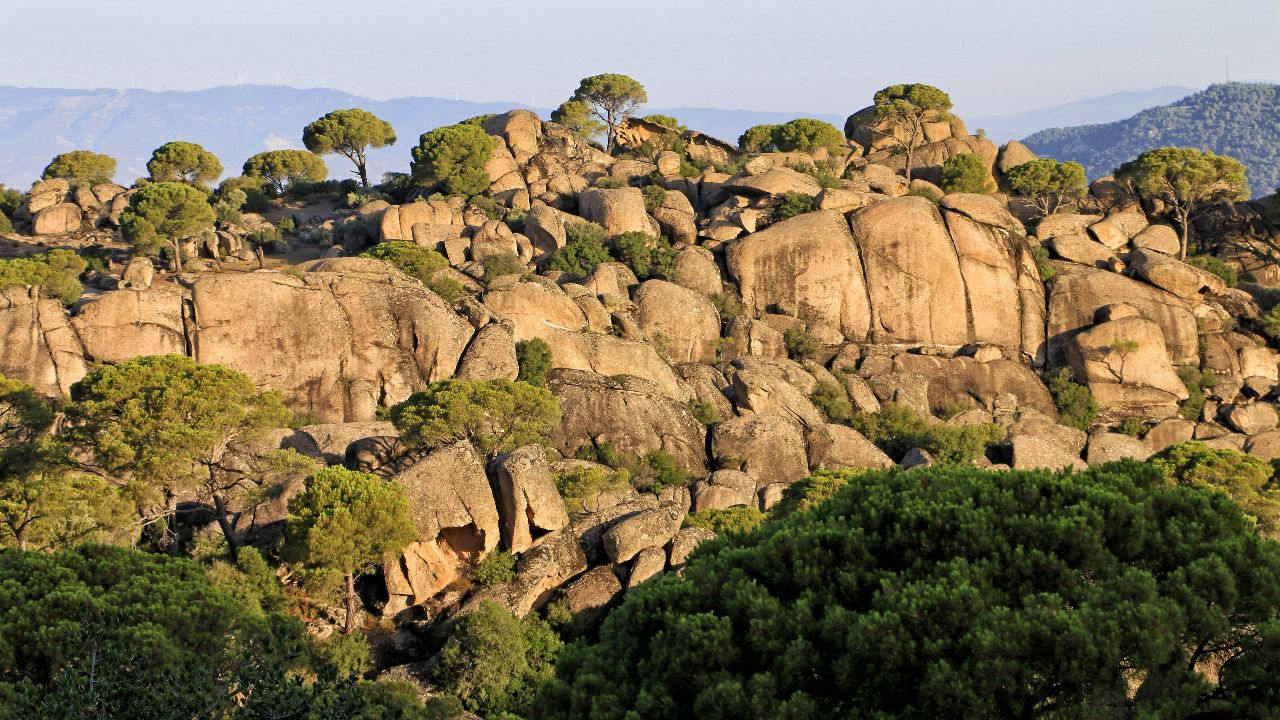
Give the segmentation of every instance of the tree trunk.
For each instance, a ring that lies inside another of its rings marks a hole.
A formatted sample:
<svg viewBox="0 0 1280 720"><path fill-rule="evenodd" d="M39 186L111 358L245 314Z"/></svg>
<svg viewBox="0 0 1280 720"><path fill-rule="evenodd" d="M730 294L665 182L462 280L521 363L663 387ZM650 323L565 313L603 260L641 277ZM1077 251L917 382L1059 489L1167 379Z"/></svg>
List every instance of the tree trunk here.
<svg viewBox="0 0 1280 720"><path fill-rule="evenodd" d="M1185 262L1187 257L1187 253L1189 240L1188 213L1176 212L1179 219L1180 237L1180 243L1179 260Z"/></svg>
<svg viewBox="0 0 1280 720"><path fill-rule="evenodd" d="M369 184L367 174L366 164L363 159L357 159L356 161L358 172L362 185L362 189L369 189Z"/></svg>
<svg viewBox="0 0 1280 720"><path fill-rule="evenodd" d="M356 592L354 586L354 574L350 573L346 575L346 617L344 629L344 634L349 635L353 633L355 628L356 597Z"/></svg>
<svg viewBox="0 0 1280 720"><path fill-rule="evenodd" d="M175 238L171 240L171 246L173 250L173 266L175 270L175 273L181 273L183 269L181 254L181 241Z"/></svg>
<svg viewBox="0 0 1280 720"><path fill-rule="evenodd" d="M227 543L229 556L234 563L238 558L238 547L234 535L234 530L232 522L224 500L220 494L215 494L213 497L215 507L216 519Z"/></svg>

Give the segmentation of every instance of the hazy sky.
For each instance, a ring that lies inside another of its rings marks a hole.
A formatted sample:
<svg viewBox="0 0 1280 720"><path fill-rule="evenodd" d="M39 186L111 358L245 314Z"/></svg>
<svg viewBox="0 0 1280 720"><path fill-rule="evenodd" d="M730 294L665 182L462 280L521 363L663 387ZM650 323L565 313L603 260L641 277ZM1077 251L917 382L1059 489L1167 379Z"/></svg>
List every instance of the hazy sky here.
<svg viewBox="0 0 1280 720"><path fill-rule="evenodd" d="M871 2L860 0L605 0L570 2L559 0L358 0L116 0L112 2L0 0L0 84L26 86L190 89L243 82L332 87L376 98L416 95L512 101L553 107L568 96L582 76L604 72L625 72L645 83L652 105L846 113L868 104L875 89L894 82L929 82L950 91L959 110L976 115L1011 113L1118 91L1177 85L1200 87L1222 80L1227 55L1233 78L1280 81L1280 0L1023 0Z"/></svg>

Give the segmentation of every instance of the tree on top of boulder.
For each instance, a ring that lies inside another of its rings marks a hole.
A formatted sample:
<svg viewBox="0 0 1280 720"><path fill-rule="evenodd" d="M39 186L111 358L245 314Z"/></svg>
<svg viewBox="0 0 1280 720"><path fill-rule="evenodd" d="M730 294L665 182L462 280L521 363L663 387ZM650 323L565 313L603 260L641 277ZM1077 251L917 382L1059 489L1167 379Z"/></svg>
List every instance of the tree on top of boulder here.
<svg viewBox="0 0 1280 720"><path fill-rule="evenodd" d="M427 447L461 440L468 441L489 458L532 443L544 443L560 420L561 414L558 400L547 390L522 381L496 380L459 380L449 379L432 383L426 390L418 392L391 408L390 419L402 433L402 440L412 446Z"/></svg>
<svg viewBox="0 0 1280 720"><path fill-rule="evenodd" d="M327 177L327 169L322 159L313 153L304 150L286 149L268 151L254 155L245 162L242 169L244 176L261 179L270 185L278 195L283 195L289 187L298 182L319 182Z"/></svg>
<svg viewBox="0 0 1280 720"><path fill-rule="evenodd" d="M1085 169L1079 162L1063 162L1049 158L1040 158L1012 167L1005 175L1005 182L1015 194L1029 198L1042 217L1056 213L1063 204L1083 197L1088 191Z"/></svg>
<svg viewBox="0 0 1280 720"><path fill-rule="evenodd" d="M181 241L213 227L216 215L205 194L192 186L178 182L159 182L143 186L132 195L129 207L121 214L121 229L124 237L138 254L155 256L166 247L175 270L182 272Z"/></svg>
<svg viewBox="0 0 1280 720"><path fill-rule="evenodd" d="M114 157L90 151L76 150L55 156L42 173L42 179L63 178L75 183L95 184L111 182L116 170L117 162Z"/></svg>
<svg viewBox="0 0 1280 720"><path fill-rule="evenodd" d="M961 153L946 160L942 167L941 187L947 193L970 193L983 194L993 192L995 187L987 167L975 153Z"/></svg>
<svg viewBox="0 0 1280 720"><path fill-rule="evenodd" d="M928 121L943 121L949 119L952 102L947 93L931 85L917 83L892 85L877 92L874 97L876 121L887 122L904 134L904 138L893 132L892 137L905 154L905 177L910 182L912 175L915 148L923 138L924 125Z"/></svg>
<svg viewBox="0 0 1280 720"><path fill-rule="evenodd" d="M605 125L595 118L590 107L584 102L577 100L567 100L551 113L551 120L563 126L574 134L588 140L599 135L605 131Z"/></svg>
<svg viewBox="0 0 1280 720"><path fill-rule="evenodd" d="M421 135L419 145L413 149L411 167L414 180L423 185L437 189L445 194L472 197L485 191L493 183L485 169L497 141L477 125L467 124L458 124L438 128Z"/></svg>
<svg viewBox="0 0 1280 720"><path fill-rule="evenodd" d="M604 124L607 135L606 151L612 153L616 145L616 130L623 119L632 115L637 108L648 100L644 87L636 80L628 76L619 74L601 74L583 79L569 101L583 103L594 117Z"/></svg>
<svg viewBox="0 0 1280 720"><path fill-rule="evenodd" d="M1116 179L1129 180L1140 195L1148 199L1162 201L1167 205L1180 230L1179 260L1186 260L1191 218L1206 207L1219 202L1249 200L1250 192L1243 165L1232 157L1194 148L1165 147L1146 152L1115 170Z"/></svg>
<svg viewBox="0 0 1280 720"><path fill-rule="evenodd" d="M176 182L194 186L203 189L222 175L223 167L215 155L196 143L177 141L167 143L156 149L147 164L150 179L153 183Z"/></svg>
<svg viewBox="0 0 1280 720"><path fill-rule="evenodd" d="M769 152L807 152L811 153L822 147L835 154L846 147L845 137L836 127L824 121L808 118L798 118L782 124L763 124L750 127L739 137L738 144L741 150L748 153Z"/></svg>
<svg viewBox="0 0 1280 720"><path fill-rule="evenodd" d="M363 188L369 188L366 153L369 147L377 148L392 145L396 142L395 131L389 123L366 111L358 108L333 111L307 125L303 132L303 142L306 148L317 155L336 153L348 158L357 168L352 172L359 177Z"/></svg>

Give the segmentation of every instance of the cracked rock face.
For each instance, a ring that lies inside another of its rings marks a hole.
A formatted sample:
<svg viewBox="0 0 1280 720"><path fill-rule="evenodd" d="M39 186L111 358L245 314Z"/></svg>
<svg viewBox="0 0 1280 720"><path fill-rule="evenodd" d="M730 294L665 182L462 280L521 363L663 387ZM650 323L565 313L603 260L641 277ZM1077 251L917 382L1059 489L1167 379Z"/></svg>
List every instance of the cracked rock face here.
<svg viewBox="0 0 1280 720"><path fill-rule="evenodd" d="M451 377L475 330L432 292L382 263L354 258L322 261L300 276L272 271L200 275L189 286L157 285L145 290L119 290L85 303L71 320L57 301L39 300L26 291L9 290L0 295L0 331L6 339L0 354L0 372L29 380L43 394L63 394L87 372L89 362L118 362L142 355L187 354L202 363L220 363L250 376L259 387L279 390L292 409L311 414L323 423L373 420L378 406L395 404L432 381Z"/></svg>

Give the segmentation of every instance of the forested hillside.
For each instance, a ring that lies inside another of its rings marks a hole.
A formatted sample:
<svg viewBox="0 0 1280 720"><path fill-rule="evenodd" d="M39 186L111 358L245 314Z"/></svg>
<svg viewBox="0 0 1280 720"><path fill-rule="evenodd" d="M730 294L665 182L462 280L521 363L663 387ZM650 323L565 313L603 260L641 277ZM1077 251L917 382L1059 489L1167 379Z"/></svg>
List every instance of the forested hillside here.
<svg viewBox="0 0 1280 720"><path fill-rule="evenodd" d="M1027 137L1023 142L1039 155L1083 163L1091 179L1107 175L1122 163L1148 150L1164 146L1197 147L1234 157L1245 164L1253 196L1270 195L1280 184L1280 85L1264 84L1229 83L1216 85L1169 105L1147 109L1128 119L1112 123L1048 129Z"/></svg>

